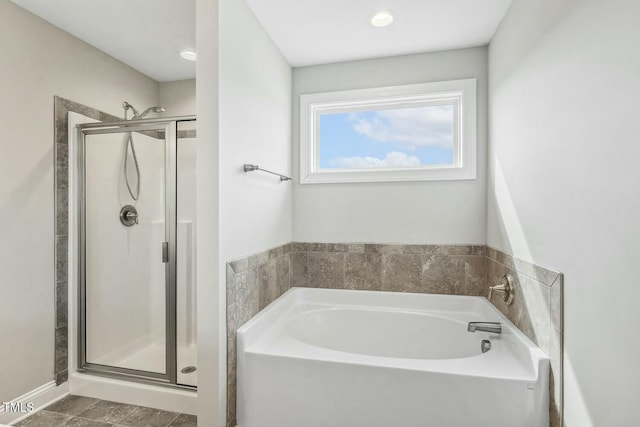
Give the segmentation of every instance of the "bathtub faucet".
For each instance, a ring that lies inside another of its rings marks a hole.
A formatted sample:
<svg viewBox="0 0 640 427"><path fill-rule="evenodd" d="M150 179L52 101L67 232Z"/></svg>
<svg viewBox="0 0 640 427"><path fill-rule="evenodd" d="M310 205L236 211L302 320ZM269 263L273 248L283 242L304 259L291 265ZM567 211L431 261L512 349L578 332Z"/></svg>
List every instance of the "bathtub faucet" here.
<svg viewBox="0 0 640 427"><path fill-rule="evenodd" d="M498 322L469 322L467 327L468 332L474 332L478 331L494 333L501 334L502 332L502 325Z"/></svg>

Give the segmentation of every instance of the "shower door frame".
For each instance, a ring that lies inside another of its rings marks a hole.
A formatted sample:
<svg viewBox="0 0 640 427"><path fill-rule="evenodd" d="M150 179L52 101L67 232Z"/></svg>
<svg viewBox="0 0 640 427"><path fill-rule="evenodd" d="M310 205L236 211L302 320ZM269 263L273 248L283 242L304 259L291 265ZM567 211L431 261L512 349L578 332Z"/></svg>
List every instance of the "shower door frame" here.
<svg viewBox="0 0 640 427"><path fill-rule="evenodd" d="M78 308L78 372L89 373L114 378L119 378L142 383L149 383L194 391L195 387L177 383L177 279L176 275L177 261L176 245L177 217L177 122L196 121L196 116L180 116L167 118L134 120L112 122L90 123L77 125L78 207ZM86 194L85 179L86 166L85 149L87 135L134 132L143 132L141 131L164 132L165 200L165 236L168 249L168 259L165 265L165 373L160 373L93 363L88 362L86 356L86 244Z"/></svg>

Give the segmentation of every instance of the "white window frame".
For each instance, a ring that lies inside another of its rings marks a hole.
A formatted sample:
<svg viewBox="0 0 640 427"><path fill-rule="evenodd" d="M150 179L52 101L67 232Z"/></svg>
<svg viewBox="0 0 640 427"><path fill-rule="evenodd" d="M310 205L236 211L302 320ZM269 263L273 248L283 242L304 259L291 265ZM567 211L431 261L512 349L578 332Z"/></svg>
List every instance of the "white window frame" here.
<svg viewBox="0 0 640 427"><path fill-rule="evenodd" d="M385 182L448 180L467 180L476 179L476 79L470 79L388 87L300 95L300 184ZM371 111L383 109L430 106L433 105L454 105L455 122L454 131L453 165L429 165L412 168L330 169L321 169L319 165L319 119L321 114L340 113L352 111Z"/></svg>

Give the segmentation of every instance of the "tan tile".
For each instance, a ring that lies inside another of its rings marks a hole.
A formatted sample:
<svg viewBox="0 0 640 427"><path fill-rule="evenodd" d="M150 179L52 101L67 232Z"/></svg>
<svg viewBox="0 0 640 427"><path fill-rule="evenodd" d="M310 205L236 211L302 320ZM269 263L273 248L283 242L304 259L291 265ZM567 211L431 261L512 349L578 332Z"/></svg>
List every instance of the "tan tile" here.
<svg viewBox="0 0 640 427"><path fill-rule="evenodd" d="M308 279L308 286L315 288L328 288L339 289L344 288L344 253L309 252L308 255L309 270Z"/></svg>
<svg viewBox="0 0 640 427"><path fill-rule="evenodd" d="M240 327L259 312L259 287L257 281L257 268L251 268L235 276L239 276L238 285L236 292L237 325L239 327Z"/></svg>
<svg viewBox="0 0 640 427"><path fill-rule="evenodd" d="M259 299L258 306L259 310L261 310L269 304L274 301L277 296L277 280L278 280L276 267L277 263L277 259L273 259L268 262L259 266L257 270L259 291L258 298Z"/></svg>
<svg viewBox="0 0 640 427"><path fill-rule="evenodd" d="M484 256L486 252L486 246L480 245L435 245L430 247L425 253L429 255L448 255L452 256L456 255L460 256L469 255Z"/></svg>
<svg viewBox="0 0 640 427"><path fill-rule="evenodd" d="M275 299L291 288L291 278L290 257L285 255L276 259L276 284L275 291L276 289Z"/></svg>
<svg viewBox="0 0 640 427"><path fill-rule="evenodd" d="M513 260L512 256L493 248L488 247L487 250L488 257L498 263L503 265L510 269L514 270L515 269Z"/></svg>
<svg viewBox="0 0 640 427"><path fill-rule="evenodd" d="M348 250L348 245L343 243L327 243L326 246L326 252L347 252Z"/></svg>
<svg viewBox="0 0 640 427"><path fill-rule="evenodd" d="M402 245L378 244L364 244L364 252L369 253L381 253L383 254L402 253Z"/></svg>
<svg viewBox="0 0 640 427"><path fill-rule="evenodd" d="M228 264L232 269L234 273L239 273L246 270L248 267L248 258L240 258L242 259L235 260L228 263Z"/></svg>
<svg viewBox="0 0 640 427"><path fill-rule="evenodd" d="M487 279L487 258L484 256L463 256L465 277L462 292L458 292L459 294L473 296L487 296L488 292Z"/></svg>
<svg viewBox="0 0 640 427"><path fill-rule="evenodd" d="M262 252L248 257L248 267L257 267L268 262L269 258L269 254L267 250L266 252Z"/></svg>
<svg viewBox="0 0 640 427"><path fill-rule="evenodd" d="M564 285L563 280L564 278L562 274L559 274L556 279L553 283L550 289L550 296L551 318L552 326L558 329L563 330L563 289Z"/></svg>
<svg viewBox="0 0 640 427"><path fill-rule="evenodd" d="M317 243L314 242L310 243L306 243L306 248L304 249L308 252L326 252L327 250L327 244L325 243Z"/></svg>
<svg viewBox="0 0 640 427"><path fill-rule="evenodd" d="M549 352L551 371L553 382L549 384L552 386L550 396L556 407L561 414L563 406L563 332L557 329L553 328L551 329L550 350Z"/></svg>
<svg viewBox="0 0 640 427"><path fill-rule="evenodd" d="M401 245L401 252L405 254L424 254L426 250L426 246L424 245Z"/></svg>
<svg viewBox="0 0 640 427"><path fill-rule="evenodd" d="M293 252L290 254L292 275L291 280L291 287L308 287L308 252Z"/></svg>
<svg viewBox="0 0 640 427"><path fill-rule="evenodd" d="M364 290L380 290L382 286L382 254L348 253L345 256L345 288L349 289Z"/></svg>
<svg viewBox="0 0 640 427"><path fill-rule="evenodd" d="M268 253L268 260L272 260L279 257L284 255L284 247L282 246L278 246L280 247L273 248L267 251Z"/></svg>
<svg viewBox="0 0 640 427"><path fill-rule="evenodd" d="M436 294L461 294L464 288L465 274L465 265L463 257L435 255L425 255L423 261L421 269L421 292Z"/></svg>
<svg viewBox="0 0 640 427"><path fill-rule="evenodd" d="M407 254L385 253L382 257L382 290L400 292L421 292L422 263L422 255L414 254Z"/></svg>
<svg viewBox="0 0 640 427"><path fill-rule="evenodd" d="M347 251L350 252L356 252L363 253L365 250L365 244L363 243L350 243L348 244L347 245Z"/></svg>
<svg viewBox="0 0 640 427"><path fill-rule="evenodd" d="M515 257L512 258L512 259L515 270L532 278L535 280L550 287L557 278L559 274L558 272L542 267L520 259Z"/></svg>
<svg viewBox="0 0 640 427"><path fill-rule="evenodd" d="M550 331L551 325L550 302L550 289L546 286L525 275L518 275L519 279L521 299L523 305L526 309L528 319L525 319L533 330L533 336L529 336L542 350L548 353L550 346Z"/></svg>

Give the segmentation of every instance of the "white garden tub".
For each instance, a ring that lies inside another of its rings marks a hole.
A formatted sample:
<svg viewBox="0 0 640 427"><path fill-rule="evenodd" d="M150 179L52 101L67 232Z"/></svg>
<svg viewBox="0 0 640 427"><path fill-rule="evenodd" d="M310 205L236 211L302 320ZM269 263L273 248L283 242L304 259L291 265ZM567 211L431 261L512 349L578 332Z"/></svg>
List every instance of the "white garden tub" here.
<svg viewBox="0 0 640 427"><path fill-rule="evenodd" d="M548 427L548 396L549 358L484 298L459 296L295 288L286 293L237 331L238 384L237 417L239 427ZM467 332L467 323L472 321L492 321L502 323L503 333ZM485 353L480 350L483 338L491 341L491 349Z"/></svg>

